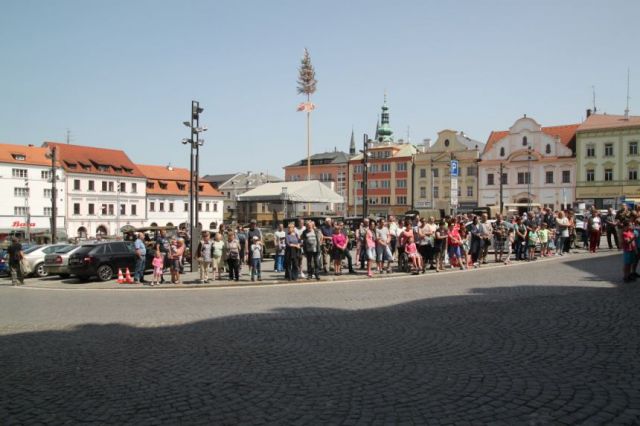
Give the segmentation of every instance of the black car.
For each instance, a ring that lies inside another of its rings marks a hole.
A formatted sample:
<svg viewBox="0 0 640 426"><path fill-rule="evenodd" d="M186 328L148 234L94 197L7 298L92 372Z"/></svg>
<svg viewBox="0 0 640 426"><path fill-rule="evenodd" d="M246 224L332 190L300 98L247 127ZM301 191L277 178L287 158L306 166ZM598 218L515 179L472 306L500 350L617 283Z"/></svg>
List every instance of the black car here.
<svg viewBox="0 0 640 426"><path fill-rule="evenodd" d="M94 275L101 281L108 281L116 276L119 268L124 273L127 267L133 277L136 259L134 244L130 242L117 241L103 243L87 244L83 245L68 258L69 272L82 280L87 280ZM145 269L149 269L152 261L152 256L147 256L146 261Z"/></svg>

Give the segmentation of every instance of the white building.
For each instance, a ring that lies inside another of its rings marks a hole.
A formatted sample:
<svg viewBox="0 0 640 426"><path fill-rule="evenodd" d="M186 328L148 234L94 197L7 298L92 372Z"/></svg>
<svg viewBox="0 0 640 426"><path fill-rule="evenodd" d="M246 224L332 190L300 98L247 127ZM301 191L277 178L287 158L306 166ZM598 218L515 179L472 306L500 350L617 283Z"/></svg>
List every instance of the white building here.
<svg viewBox="0 0 640 426"><path fill-rule="evenodd" d="M0 240L5 240L8 236L15 235L25 239L41 242L50 242L50 235L52 212L52 178L51 160L48 156L50 149L39 147L8 144L0 144L0 197L3 201L0 205ZM58 182L57 199L56 236L61 240L66 238L65 232L64 171L58 168L56 172Z"/></svg>
<svg viewBox="0 0 640 426"><path fill-rule="evenodd" d="M189 218L189 170L182 168L177 168L169 166L136 165L146 178L147 210L147 219L146 224L150 226L187 226ZM199 222L202 229L215 229L223 220L224 211L223 204L223 194L216 190L211 182L199 180Z"/></svg>
<svg viewBox="0 0 640 426"><path fill-rule="evenodd" d="M49 142L45 142L44 146L55 146L60 164L66 175L64 190L67 234L71 237L88 238L98 234L107 235L119 235L121 226L128 225L137 227L146 225L145 199L146 178L122 150L117 150Z"/></svg>
<svg viewBox="0 0 640 426"><path fill-rule="evenodd" d="M548 127L542 127L533 119L525 116L516 121L508 131L493 131L490 135L481 158L479 173L480 178L478 206L500 206L500 178L503 182L502 199L506 209L510 208L509 204L519 204L513 210L524 210L529 204L556 209L564 209L575 201L576 161L574 154L577 124Z"/></svg>

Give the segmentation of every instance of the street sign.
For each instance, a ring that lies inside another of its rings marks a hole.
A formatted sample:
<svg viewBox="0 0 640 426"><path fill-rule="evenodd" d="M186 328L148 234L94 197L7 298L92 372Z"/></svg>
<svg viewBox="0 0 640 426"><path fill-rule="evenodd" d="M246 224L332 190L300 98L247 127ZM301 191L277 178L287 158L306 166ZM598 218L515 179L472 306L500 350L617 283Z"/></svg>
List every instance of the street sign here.
<svg viewBox="0 0 640 426"><path fill-rule="evenodd" d="M454 207L458 205L458 181L457 177L452 177L451 182L451 184L450 188L451 188L450 194L451 206Z"/></svg>
<svg viewBox="0 0 640 426"><path fill-rule="evenodd" d="M450 176L453 177L458 177L459 175L459 167L458 160L451 160L450 165Z"/></svg>

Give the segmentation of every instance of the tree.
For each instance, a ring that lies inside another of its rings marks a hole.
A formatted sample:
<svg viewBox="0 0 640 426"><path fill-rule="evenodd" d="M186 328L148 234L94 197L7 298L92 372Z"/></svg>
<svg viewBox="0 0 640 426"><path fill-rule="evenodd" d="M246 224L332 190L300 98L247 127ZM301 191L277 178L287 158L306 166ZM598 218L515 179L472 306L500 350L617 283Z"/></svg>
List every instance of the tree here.
<svg viewBox="0 0 640 426"><path fill-rule="evenodd" d="M299 76L297 82L297 90L298 94L303 94L307 96L307 101L309 101L311 94L315 93L316 89L317 81L315 77L315 71L313 66L311 60L308 49L304 48L304 54L301 60L301 64L299 70Z"/></svg>

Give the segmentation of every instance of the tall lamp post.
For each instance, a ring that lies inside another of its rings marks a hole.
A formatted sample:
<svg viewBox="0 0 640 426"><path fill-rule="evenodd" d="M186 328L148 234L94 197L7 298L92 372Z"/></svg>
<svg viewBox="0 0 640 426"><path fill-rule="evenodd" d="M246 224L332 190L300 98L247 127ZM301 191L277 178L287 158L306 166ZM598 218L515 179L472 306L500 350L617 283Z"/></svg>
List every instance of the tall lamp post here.
<svg viewBox="0 0 640 426"><path fill-rule="evenodd" d="M362 214L364 220L368 215L368 170L369 152L368 152L370 140L367 134L363 134L363 150L359 151L363 154L363 181L362 185L363 201L363 210Z"/></svg>
<svg viewBox="0 0 640 426"><path fill-rule="evenodd" d="M528 177L527 181L528 187L528 206L527 210L529 214L531 211L531 206L532 202L531 197L531 178L532 180L531 171L531 162L532 148L530 144L529 144L527 148L528 156Z"/></svg>
<svg viewBox="0 0 640 426"><path fill-rule="evenodd" d="M50 222L51 243L54 244L57 242L57 190L56 186L57 182L56 169L57 153L56 148L54 145L50 150L45 156L51 160L51 168L50 172L51 176L51 206L52 204Z"/></svg>
<svg viewBox="0 0 640 426"><path fill-rule="evenodd" d="M181 143L190 145L190 171L189 194L189 222L191 261L191 270L193 273L195 260L197 256L194 249L199 241L200 236L196 231L199 226L199 147L203 145L204 139L200 139L200 133L207 131L207 126L200 126L199 117L204 110L200 105L198 101L192 101L190 121L184 121L183 124L191 130L190 138L183 139Z"/></svg>
<svg viewBox="0 0 640 426"><path fill-rule="evenodd" d="M499 171L499 201L500 213L502 216L504 207L503 196L503 189L504 181L503 177L504 169L504 165L501 161Z"/></svg>

